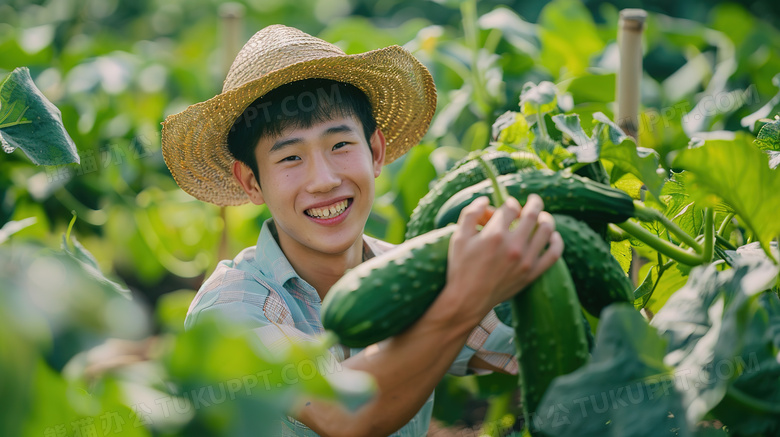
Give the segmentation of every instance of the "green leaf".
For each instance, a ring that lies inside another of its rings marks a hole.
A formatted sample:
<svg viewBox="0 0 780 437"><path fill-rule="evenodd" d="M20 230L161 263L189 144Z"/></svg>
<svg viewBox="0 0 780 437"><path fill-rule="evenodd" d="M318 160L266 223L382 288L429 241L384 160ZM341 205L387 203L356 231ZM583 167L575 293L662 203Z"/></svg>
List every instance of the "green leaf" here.
<svg viewBox="0 0 780 437"><path fill-rule="evenodd" d="M570 146L566 149L577 156L577 161L581 163L588 163L597 161L599 158L599 148L595 140L590 138L585 132L581 126L580 119L578 114L559 114L552 117L552 119L559 131L569 136L577 146Z"/></svg>
<svg viewBox="0 0 780 437"><path fill-rule="evenodd" d="M531 142L531 133L530 126L527 120L521 113L513 111L507 111L499 117L493 125L493 137L503 144L510 145L521 148L525 147Z"/></svg>
<svg viewBox="0 0 780 437"><path fill-rule="evenodd" d="M673 383L675 376L672 369L663 363L666 344L631 305L613 304L603 311L591 360L586 365L572 373L556 378L546 392L538 409L539 415L533 418L532 425L546 435L553 435L561 437L590 435L607 436L654 436L663 435L675 427L678 436L690 436L691 431L684 418L685 414L682 404L682 396Z"/></svg>
<svg viewBox="0 0 780 437"><path fill-rule="evenodd" d="M688 283L669 300L664 308L656 314L652 322L670 342L665 362L676 366L677 385L682 386L689 424L696 423L724 400L729 407L722 410L730 414L741 402L728 395L734 387L739 387L739 392L761 401L770 401L770 405L780 398L780 390L776 387L766 391L767 383L744 387L744 380L755 382L763 378L776 381L780 373L780 365L772 351L774 339L772 335L773 329L767 322L775 319L774 326L780 327L775 314L780 315L780 302L774 294L762 293L776 277L778 269L767 257L734 259L734 268L720 272L713 265L693 269ZM728 427L737 427L754 422L742 404L743 414L729 418ZM764 429L770 429L780 424L776 413ZM726 419L724 415L715 413L717 418ZM762 433L755 431L743 435Z"/></svg>
<svg viewBox="0 0 780 437"><path fill-rule="evenodd" d="M654 283L653 274L654 271L657 271L658 265L651 267L640 286L634 291L634 305L636 309L640 309L644 307L647 303L652 295Z"/></svg>
<svg viewBox="0 0 780 437"><path fill-rule="evenodd" d="M653 313L655 313L665 306L667 300L685 285L688 277L687 273L680 269L680 264L678 263L664 270L659 281L657 278L657 268L653 273L653 281L658 281L652 295L645 307Z"/></svg>
<svg viewBox="0 0 780 437"><path fill-rule="evenodd" d="M762 126L758 134L754 143L759 149L767 151L780 151L780 117L776 117L775 120Z"/></svg>
<svg viewBox="0 0 780 437"><path fill-rule="evenodd" d="M660 199L667 204L667 208L663 213L674 222L680 226L680 228L690 235L695 236L699 235L703 222L703 209L697 206L691 197L690 188L690 179L688 171L687 172L674 173L671 179L666 182L662 190Z"/></svg>
<svg viewBox="0 0 780 437"><path fill-rule="evenodd" d="M544 114L554 110L557 106L557 89L553 83L548 81L542 81L537 85L532 82L528 82L523 85L519 103L522 113L525 117L537 114Z"/></svg>
<svg viewBox="0 0 780 437"><path fill-rule="evenodd" d="M608 141L613 144L619 144L628 137L618 125L611 120L602 112L593 112L593 118L595 122L593 133L594 138L599 141L599 147Z"/></svg>
<svg viewBox="0 0 780 437"><path fill-rule="evenodd" d="M259 342L255 331L247 331L233 321L207 316L193 328L176 336L173 344L166 352L164 362L172 376L184 389L201 387L204 382L237 381L243 388L238 392L248 392L253 396L266 401L266 408L277 414L287 411L302 398L313 397L338 401L350 409L356 409L374 397L376 386L369 374L344 368L328 350L334 343L332 335L317 336L312 342L290 341L279 349L270 350L266 345ZM252 379L250 375L258 375Z"/></svg>
<svg viewBox="0 0 780 437"><path fill-rule="evenodd" d="M631 245L629 240L622 241L610 241L612 255L617 259L623 271L627 273L629 271L632 259Z"/></svg>
<svg viewBox="0 0 780 437"><path fill-rule="evenodd" d="M602 146L600 155L602 159L609 161L613 164L613 172L615 167L625 173L629 173L634 175L642 181L647 187L651 194L658 198L664 183L664 177L658 174L659 162L659 154L652 149L637 146L633 139L626 137L619 143L606 142Z"/></svg>
<svg viewBox="0 0 780 437"><path fill-rule="evenodd" d="M690 171L691 189L694 200L704 205L713 205L718 197L733 208L742 221L757 237L765 251L769 254L769 241L780 235L780 220L777 220L777 205L780 205L780 170L769 168L767 155L752 145L746 135L738 133L733 141L722 140L708 141L701 147L680 151L674 161L674 167Z"/></svg>
<svg viewBox="0 0 780 437"><path fill-rule="evenodd" d="M14 70L0 85L0 137L4 151L9 153L19 147L36 165L56 165L80 162L75 144L63 126L61 114L58 108L47 99L36 87L26 66Z"/></svg>
<svg viewBox="0 0 780 437"><path fill-rule="evenodd" d="M0 244L4 243L10 236L23 229L37 223L37 217L29 217L22 220L14 221L10 221L4 224L0 230Z"/></svg>
<svg viewBox="0 0 780 437"><path fill-rule="evenodd" d="M63 252L71 257L76 261L82 264L84 272L97 283L108 289L114 290L118 294L128 299L132 298L131 297L130 291L124 286L107 278L100 270L98 263L95 257L76 239L75 235L70 234L70 241L73 246L73 249L70 248L65 234L62 235L62 248Z"/></svg>

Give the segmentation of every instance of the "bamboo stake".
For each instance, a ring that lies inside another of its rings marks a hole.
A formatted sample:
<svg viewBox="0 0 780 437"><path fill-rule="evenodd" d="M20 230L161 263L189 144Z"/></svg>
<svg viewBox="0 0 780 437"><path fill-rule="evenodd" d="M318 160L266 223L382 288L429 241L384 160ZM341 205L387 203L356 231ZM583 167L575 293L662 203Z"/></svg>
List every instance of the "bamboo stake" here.
<svg viewBox="0 0 780 437"><path fill-rule="evenodd" d="M221 26L220 30L223 77L226 77L228 71L235 57L238 53L242 45L244 6L238 3L231 2L220 5L218 13L220 18ZM229 247L228 222L225 206L220 207L220 217L223 223L223 227L217 253L217 260L227 259L230 258Z"/></svg>
<svg viewBox="0 0 780 437"><path fill-rule="evenodd" d="M628 135L638 142L639 108L641 97L641 82L643 70L642 53L642 35L647 14L643 9L625 9L620 12L617 37L619 49L620 66L617 77L616 92L617 102L616 121L619 127ZM633 248L629 274L634 286L639 283L639 270L645 262Z"/></svg>
<svg viewBox="0 0 780 437"><path fill-rule="evenodd" d="M620 69L617 78L617 123L627 134L636 140L638 136L638 112L640 103L642 74L643 70L642 61L642 35L647 12L641 9L625 9L620 12L620 18L618 28L618 40L620 59Z"/></svg>

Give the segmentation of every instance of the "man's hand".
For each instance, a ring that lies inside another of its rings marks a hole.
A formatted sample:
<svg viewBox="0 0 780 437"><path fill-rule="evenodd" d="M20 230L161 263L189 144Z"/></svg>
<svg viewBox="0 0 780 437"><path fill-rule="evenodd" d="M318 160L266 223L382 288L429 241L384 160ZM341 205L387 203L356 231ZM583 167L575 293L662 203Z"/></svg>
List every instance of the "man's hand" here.
<svg viewBox="0 0 780 437"><path fill-rule="evenodd" d="M552 216L542 211L543 203L538 196L532 195L523 209L513 197L497 210L489 207L486 198L478 199L462 211L458 227L450 241L447 281L445 288L421 318L404 332L367 348L341 363L347 368L369 372L375 379L379 388L377 397L354 413L348 412L339 406L312 399L293 414L320 435L353 437L387 435L399 429L418 412L459 353L472 330L497 303L508 299L526 286L554 263L562 253L563 245L560 235L555 231ZM510 229L510 224L518 218L518 225ZM485 225L481 231L477 232L477 225Z"/></svg>
<svg viewBox="0 0 780 437"><path fill-rule="evenodd" d="M543 210L543 201L538 195L532 194L523 208L512 196L497 210L489 206L487 197L483 197L476 200L462 211L457 228L451 239L448 256L447 284L458 284L445 290L459 292L465 308L480 312L474 316L483 317L491 308L522 290L553 264L563 253L563 241L556 231L553 217ZM477 231L477 225L483 225L482 231ZM517 219L517 225L509 226Z"/></svg>

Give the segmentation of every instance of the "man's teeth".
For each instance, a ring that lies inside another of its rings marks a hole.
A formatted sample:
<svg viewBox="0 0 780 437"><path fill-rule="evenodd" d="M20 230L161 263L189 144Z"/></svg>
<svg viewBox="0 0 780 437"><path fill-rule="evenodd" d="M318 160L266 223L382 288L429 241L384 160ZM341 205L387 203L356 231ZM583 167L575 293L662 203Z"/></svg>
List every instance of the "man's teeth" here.
<svg viewBox="0 0 780 437"><path fill-rule="evenodd" d="M339 215L345 211L348 205L348 200L343 200L327 207L319 208L312 208L306 211L309 216L319 218L329 218L334 217Z"/></svg>

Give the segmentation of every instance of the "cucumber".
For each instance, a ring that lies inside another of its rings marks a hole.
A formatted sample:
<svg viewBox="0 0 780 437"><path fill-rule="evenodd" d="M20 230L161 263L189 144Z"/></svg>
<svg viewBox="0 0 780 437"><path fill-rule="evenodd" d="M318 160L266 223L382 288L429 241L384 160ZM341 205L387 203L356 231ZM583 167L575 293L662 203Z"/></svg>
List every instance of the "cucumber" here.
<svg viewBox="0 0 780 437"><path fill-rule="evenodd" d="M407 225L406 240L417 236L434 229L433 223L436 214L447 199L459 191L486 179L486 175L479 163L475 160L475 156L470 156L456 163L452 169L438 180L424 197L418 203L411 215ZM492 163L500 174L505 174L517 171L515 159L506 152L492 151L480 155L484 160Z"/></svg>
<svg viewBox="0 0 780 437"><path fill-rule="evenodd" d="M550 384L556 377L570 373L584 364L588 358L588 347L579 303L569 271L563 259L560 259L527 288L514 296L511 301L521 388L522 404L525 422L533 435L533 420L543 395Z"/></svg>
<svg viewBox="0 0 780 437"><path fill-rule="evenodd" d="M622 191L573 174L552 172L548 170L532 170L524 172L503 175L496 178L499 184L505 186L509 194L519 200L521 204L525 204L528 194L537 193L543 199L546 211L553 213L567 214L586 221L621 223L637 214L632 198ZM458 192L443 204L434 221L434 226L438 228L457 221L462 209L478 197L492 195L493 189L491 182L486 180Z"/></svg>
<svg viewBox="0 0 780 437"><path fill-rule="evenodd" d="M612 254L609 245L592 229L585 223L570 216L554 214L556 229L560 234L564 242L563 258L569 268L579 300L585 310L595 317L599 317L601 312L606 306L616 302L633 302L633 284Z"/></svg>
<svg viewBox="0 0 780 437"><path fill-rule="evenodd" d="M446 280L447 256L450 238L455 229L454 225L427 233L409 240L384 253L369 260L348 271L331 288L326 295L321 308L323 328L333 331L339 338L341 343L349 347L364 347L400 333L421 317L444 287Z"/></svg>

